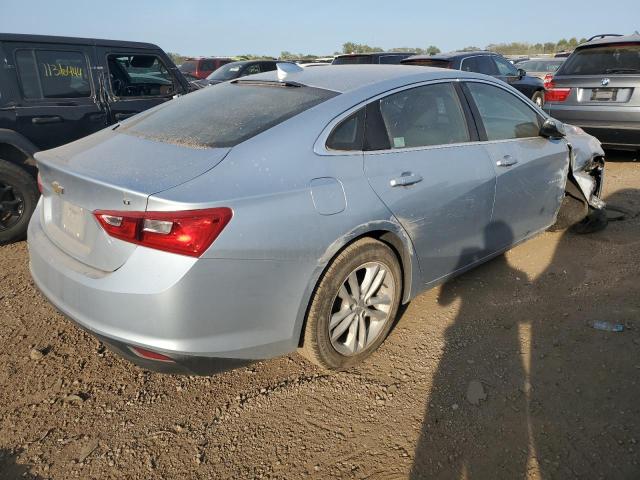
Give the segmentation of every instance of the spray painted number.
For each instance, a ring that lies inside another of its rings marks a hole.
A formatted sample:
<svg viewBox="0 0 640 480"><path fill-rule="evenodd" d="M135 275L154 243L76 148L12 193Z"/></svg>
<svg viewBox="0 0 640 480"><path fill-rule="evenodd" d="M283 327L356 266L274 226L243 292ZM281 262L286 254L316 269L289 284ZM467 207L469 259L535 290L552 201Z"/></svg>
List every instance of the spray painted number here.
<svg viewBox="0 0 640 480"><path fill-rule="evenodd" d="M42 63L44 73L44 77L62 77L83 78L83 70L81 67L77 67L69 65L63 65L59 63L55 64L46 63Z"/></svg>

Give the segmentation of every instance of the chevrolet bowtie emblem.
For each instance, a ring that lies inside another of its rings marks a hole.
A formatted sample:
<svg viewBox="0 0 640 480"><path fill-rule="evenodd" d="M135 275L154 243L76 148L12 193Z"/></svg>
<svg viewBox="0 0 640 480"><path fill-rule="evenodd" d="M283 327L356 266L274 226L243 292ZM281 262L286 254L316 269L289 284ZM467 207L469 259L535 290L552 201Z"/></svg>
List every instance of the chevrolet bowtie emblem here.
<svg viewBox="0 0 640 480"><path fill-rule="evenodd" d="M64 194L65 188L56 181L53 181L51 185L53 190L56 194L60 195Z"/></svg>

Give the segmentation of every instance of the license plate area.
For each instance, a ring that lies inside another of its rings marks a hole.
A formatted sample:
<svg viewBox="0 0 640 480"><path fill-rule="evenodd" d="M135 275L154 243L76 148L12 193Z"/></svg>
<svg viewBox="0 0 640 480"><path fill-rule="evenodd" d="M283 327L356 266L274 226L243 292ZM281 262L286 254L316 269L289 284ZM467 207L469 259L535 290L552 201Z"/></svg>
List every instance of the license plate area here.
<svg viewBox="0 0 640 480"><path fill-rule="evenodd" d="M79 241L83 241L85 236L85 209L62 200L59 205L61 214L60 223L62 230L73 238Z"/></svg>
<svg viewBox="0 0 640 480"><path fill-rule="evenodd" d="M605 89L596 88L591 90L591 96L590 100L599 102L610 101L614 102L617 101L618 89L613 89L609 88Z"/></svg>

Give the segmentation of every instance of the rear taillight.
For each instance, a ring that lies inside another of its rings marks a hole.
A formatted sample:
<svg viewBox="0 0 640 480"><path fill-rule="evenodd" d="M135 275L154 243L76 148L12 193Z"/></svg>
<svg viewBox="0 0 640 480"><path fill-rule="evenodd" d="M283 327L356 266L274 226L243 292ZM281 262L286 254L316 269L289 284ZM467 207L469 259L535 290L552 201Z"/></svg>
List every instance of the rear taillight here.
<svg viewBox="0 0 640 480"><path fill-rule="evenodd" d="M552 76L549 80L545 77L545 103L550 102L562 102L566 100L571 92L571 88L561 88L555 87Z"/></svg>
<svg viewBox="0 0 640 480"><path fill-rule="evenodd" d="M209 209L172 212L145 212L95 211L94 215L107 234L124 241L164 251L196 257L201 256L209 247L225 227L232 217L232 210L226 207Z"/></svg>
<svg viewBox="0 0 640 480"><path fill-rule="evenodd" d="M547 90L550 86L553 80L553 74L549 73L547 73L544 78L543 81L545 90L546 88Z"/></svg>
<svg viewBox="0 0 640 480"><path fill-rule="evenodd" d="M43 194L43 184L42 179L40 173L38 173L37 176L37 186L40 193L41 194Z"/></svg>

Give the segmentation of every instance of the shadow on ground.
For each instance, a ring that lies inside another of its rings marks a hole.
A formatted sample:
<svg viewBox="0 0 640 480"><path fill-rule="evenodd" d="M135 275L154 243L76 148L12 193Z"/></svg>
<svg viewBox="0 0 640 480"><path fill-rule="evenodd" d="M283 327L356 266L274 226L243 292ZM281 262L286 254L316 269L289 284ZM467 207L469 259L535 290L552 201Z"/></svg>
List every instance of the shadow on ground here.
<svg viewBox="0 0 640 480"><path fill-rule="evenodd" d="M0 449L0 480L14 480L18 479L35 480L42 479L39 476L31 474L29 465L19 464L17 460L18 455L9 451L4 449Z"/></svg>
<svg viewBox="0 0 640 480"><path fill-rule="evenodd" d="M411 473L411 479L562 478L639 478L640 474L640 416L638 370L640 366L640 286L638 282L640 234L640 189L625 189L606 199L609 204L623 207L630 214L610 224L608 230L590 235L561 234L548 266L534 280L511 264L504 255L444 285L437 301L442 305L459 302L458 316L445 333L446 344L425 409L424 419ZM592 323L599 320L626 326L623 333L594 330ZM597 267L605 254L616 267L613 274L600 272ZM478 288L478 278L490 279Z"/></svg>

